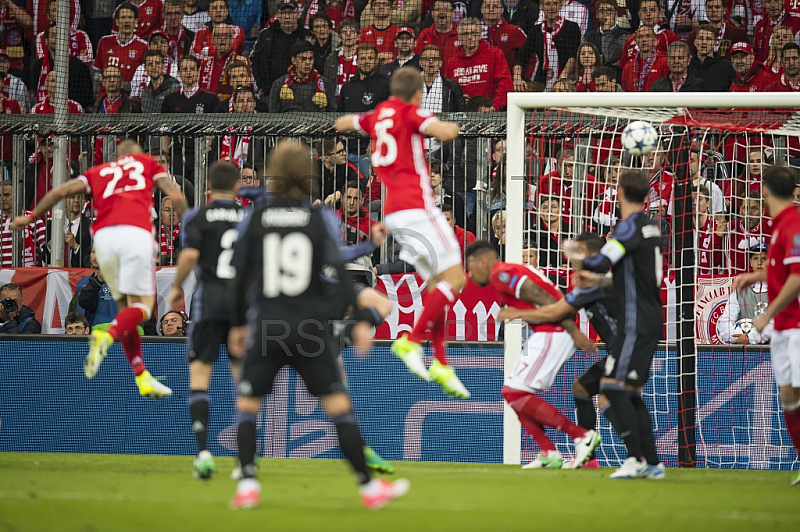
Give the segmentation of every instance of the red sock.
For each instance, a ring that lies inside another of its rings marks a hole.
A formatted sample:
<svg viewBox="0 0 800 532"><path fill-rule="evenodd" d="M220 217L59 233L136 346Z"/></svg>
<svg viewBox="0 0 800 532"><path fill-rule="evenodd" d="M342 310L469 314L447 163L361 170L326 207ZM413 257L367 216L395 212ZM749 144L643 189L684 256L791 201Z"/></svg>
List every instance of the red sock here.
<svg viewBox="0 0 800 532"><path fill-rule="evenodd" d="M525 431L537 442L542 452L556 450L556 448L546 433L543 426L537 420L524 411L526 405L527 397L532 396L530 393L504 386L501 390L501 394L508 404L515 410Z"/></svg>
<svg viewBox="0 0 800 532"><path fill-rule="evenodd" d="M132 306L124 309L118 313L107 331L115 340L119 340L121 338L122 334L128 331L135 331L137 326L145 319L144 312L142 309L136 306Z"/></svg>
<svg viewBox="0 0 800 532"><path fill-rule="evenodd" d="M800 456L800 407L790 410L784 410L784 417L787 428L798 456Z"/></svg>
<svg viewBox="0 0 800 532"><path fill-rule="evenodd" d="M124 352L135 375L138 376L146 370L142 357L140 336L137 330L123 332L120 339Z"/></svg>
<svg viewBox="0 0 800 532"><path fill-rule="evenodd" d="M449 283L443 282L439 282L433 290L429 291L423 299L423 310L421 315L408 337L408 339L419 344L425 338L427 330L432 329L439 318L444 316L447 305L455 302L456 296Z"/></svg>
<svg viewBox="0 0 800 532"><path fill-rule="evenodd" d="M547 435L543 426L530 418L518 412L517 412L521 423L526 432L536 441L540 448L540 452L547 452L556 450L555 446Z"/></svg>
<svg viewBox="0 0 800 532"><path fill-rule="evenodd" d="M447 365L446 351L445 344L447 328L444 312L440 317L434 324L431 330L430 340L434 355L437 361L444 365Z"/></svg>
<svg viewBox="0 0 800 532"><path fill-rule="evenodd" d="M563 415L554 407L534 394L527 394L524 398L518 399L522 402L521 409L525 414L544 426L549 426L566 433L574 439L582 437L586 434L587 430L575 424Z"/></svg>

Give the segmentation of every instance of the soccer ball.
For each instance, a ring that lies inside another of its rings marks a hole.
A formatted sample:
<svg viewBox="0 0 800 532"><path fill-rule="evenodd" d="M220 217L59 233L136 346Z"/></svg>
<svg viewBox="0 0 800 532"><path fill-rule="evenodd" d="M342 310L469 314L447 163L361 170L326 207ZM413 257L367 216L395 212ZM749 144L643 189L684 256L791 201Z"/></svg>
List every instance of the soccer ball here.
<svg viewBox="0 0 800 532"><path fill-rule="evenodd" d="M650 153L655 147L658 141L658 134L650 123L642 121L634 121L627 126L623 131L622 136L622 143L627 152L633 156L639 156Z"/></svg>
<svg viewBox="0 0 800 532"><path fill-rule="evenodd" d="M753 319L742 319L737 321L734 327L733 331L733 335L738 335L742 334L747 335L750 333L753 328Z"/></svg>

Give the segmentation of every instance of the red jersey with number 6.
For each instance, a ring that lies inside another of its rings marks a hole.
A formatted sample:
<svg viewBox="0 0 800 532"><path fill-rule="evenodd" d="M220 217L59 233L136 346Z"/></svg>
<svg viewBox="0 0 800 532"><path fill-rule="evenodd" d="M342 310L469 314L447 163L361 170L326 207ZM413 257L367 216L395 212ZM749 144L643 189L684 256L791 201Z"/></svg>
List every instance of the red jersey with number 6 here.
<svg viewBox="0 0 800 532"><path fill-rule="evenodd" d="M768 259L766 272L768 293L768 299L771 305L782 289L790 275L800 274L800 213L793 206L784 210L773 219L773 230L770 245L768 249ZM779 331L800 328L800 298L796 298L774 317L774 330Z"/></svg>
<svg viewBox="0 0 800 532"><path fill-rule="evenodd" d="M387 189L384 208L386 214L413 209L434 209L434 203L424 145L425 131L428 125L438 120L435 116L413 104L407 103L396 97L391 97L368 113L358 116L354 125L362 135L371 137L373 146L372 165L376 175Z"/></svg>
<svg viewBox="0 0 800 532"><path fill-rule="evenodd" d="M93 233L104 227L119 225L126 225L140 227L149 231L153 230L152 214L153 210L153 190L155 180L161 177L168 177L168 173L149 155L140 153L121 157L115 161L92 167L77 178L85 184L87 190L93 197L97 214L92 226Z"/></svg>
<svg viewBox="0 0 800 532"><path fill-rule="evenodd" d="M520 291L524 282L528 280L552 297L554 301L562 300L563 296L556 286L543 272L530 266L503 262L497 262L491 271L490 284L501 296L502 304L522 309L535 309L539 306L527 302L520 299ZM564 330L559 324L543 323L539 324L529 324L534 332L560 332Z"/></svg>

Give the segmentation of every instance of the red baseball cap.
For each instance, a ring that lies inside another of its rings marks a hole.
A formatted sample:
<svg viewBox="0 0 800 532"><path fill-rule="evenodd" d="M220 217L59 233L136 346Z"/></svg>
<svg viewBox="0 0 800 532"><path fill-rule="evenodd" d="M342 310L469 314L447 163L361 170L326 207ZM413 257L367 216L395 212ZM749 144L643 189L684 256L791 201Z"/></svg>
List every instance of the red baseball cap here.
<svg viewBox="0 0 800 532"><path fill-rule="evenodd" d="M731 47L730 52L731 55L735 53L739 52L747 54L754 54L753 50L750 44L746 42L737 42Z"/></svg>
<svg viewBox="0 0 800 532"><path fill-rule="evenodd" d="M401 27L398 31L396 38L400 36L402 33L406 33L410 34L412 38L416 38L415 33L412 28L408 27Z"/></svg>

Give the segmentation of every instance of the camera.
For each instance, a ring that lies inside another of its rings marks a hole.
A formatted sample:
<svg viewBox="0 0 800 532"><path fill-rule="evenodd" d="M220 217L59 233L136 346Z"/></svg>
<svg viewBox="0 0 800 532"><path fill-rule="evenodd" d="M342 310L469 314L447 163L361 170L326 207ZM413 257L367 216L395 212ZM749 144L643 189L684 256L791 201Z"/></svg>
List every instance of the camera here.
<svg viewBox="0 0 800 532"><path fill-rule="evenodd" d="M3 309L6 314L11 314L18 311L18 306L17 301L11 298L6 298L2 300L1 299L0 304L2 304Z"/></svg>

